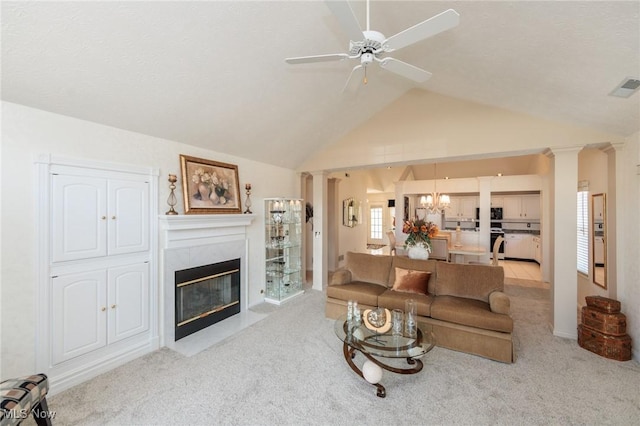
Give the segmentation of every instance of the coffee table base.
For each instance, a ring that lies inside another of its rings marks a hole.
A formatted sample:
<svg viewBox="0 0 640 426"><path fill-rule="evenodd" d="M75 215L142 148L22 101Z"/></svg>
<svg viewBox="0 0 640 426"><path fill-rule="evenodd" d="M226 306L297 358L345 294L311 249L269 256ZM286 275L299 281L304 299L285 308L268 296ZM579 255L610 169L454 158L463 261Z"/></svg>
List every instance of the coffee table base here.
<svg viewBox="0 0 640 426"><path fill-rule="evenodd" d="M369 360L383 369L389 371L399 374L415 374L419 372L423 369L423 364L421 360L412 358L406 358L408 364L415 366L412 368L399 368L387 365L365 352L359 351L357 348L349 346L345 341L343 347L343 352L345 359L353 371L366 380L361 370L357 367L353 361L357 351L364 355ZM377 387L377 396L382 398L386 397L386 390L384 386L379 383L373 383L372 385Z"/></svg>

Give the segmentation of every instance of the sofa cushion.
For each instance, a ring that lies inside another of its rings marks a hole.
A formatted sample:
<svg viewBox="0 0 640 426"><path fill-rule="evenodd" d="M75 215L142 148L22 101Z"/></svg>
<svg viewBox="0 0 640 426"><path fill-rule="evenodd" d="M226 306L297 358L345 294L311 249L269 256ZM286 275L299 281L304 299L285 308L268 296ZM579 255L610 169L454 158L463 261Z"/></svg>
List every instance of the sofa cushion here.
<svg viewBox="0 0 640 426"><path fill-rule="evenodd" d="M395 282L396 277L395 274L395 268L398 267L404 269L410 270L431 272L432 274L428 284L428 293L435 294L436 269L437 261L433 260L426 260L412 259L402 256L393 256L392 263L392 267L390 271L388 283L388 287L392 287Z"/></svg>
<svg viewBox="0 0 640 426"><path fill-rule="evenodd" d="M437 267L437 279L435 283L435 296L454 296L478 300L484 302L489 303L489 295L495 291L503 291L504 287L504 271L502 267L498 266L457 264L442 262L438 262Z"/></svg>
<svg viewBox="0 0 640 426"><path fill-rule="evenodd" d="M345 266L351 273L353 281L367 282L387 286L388 282L389 272L391 268L392 256L382 255L373 255L365 253L361 253L347 252L345 258L346 261Z"/></svg>
<svg viewBox="0 0 640 426"><path fill-rule="evenodd" d="M395 269L395 280L392 289L396 291L418 294L428 294L428 284L431 274L431 272L409 270L396 267Z"/></svg>
<svg viewBox="0 0 640 426"><path fill-rule="evenodd" d="M510 316L491 312L489 304L481 301L451 296L436 296L431 305L431 317L440 320L483 329L509 333L513 331L513 321Z"/></svg>
<svg viewBox="0 0 640 426"><path fill-rule="evenodd" d="M355 281L350 283L342 285L333 285L327 287L327 297L346 301L350 300L354 300L361 304L372 306L378 306L378 296L387 290L385 286L364 282Z"/></svg>
<svg viewBox="0 0 640 426"><path fill-rule="evenodd" d="M502 292L497 291L490 294L489 301L491 311L495 313L504 314L510 314L510 299L506 294Z"/></svg>
<svg viewBox="0 0 640 426"><path fill-rule="evenodd" d="M403 292L399 292L391 289L387 290L378 297L378 306L392 310L393 309L399 309L405 312L405 301L408 299L413 299L416 301L417 309L417 314L420 316L430 316L431 312L431 305L433 300L433 296L422 294L418 294Z"/></svg>

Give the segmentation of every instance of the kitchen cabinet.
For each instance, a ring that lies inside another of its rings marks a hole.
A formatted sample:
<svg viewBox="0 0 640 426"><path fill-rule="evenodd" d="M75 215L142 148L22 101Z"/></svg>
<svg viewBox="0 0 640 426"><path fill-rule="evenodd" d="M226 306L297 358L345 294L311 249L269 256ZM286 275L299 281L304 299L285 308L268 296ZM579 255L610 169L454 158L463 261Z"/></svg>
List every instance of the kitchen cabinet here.
<svg viewBox="0 0 640 426"><path fill-rule="evenodd" d="M473 220L475 219L476 209L478 202L478 197L474 196L450 196L450 207L445 212L445 220L455 221L456 220L466 219Z"/></svg>
<svg viewBox="0 0 640 426"><path fill-rule="evenodd" d="M604 237L600 236L594 236L594 260L595 266L600 266L600 267L604 266L605 261L604 244Z"/></svg>
<svg viewBox="0 0 640 426"><path fill-rule="evenodd" d="M491 207L500 207L500 208L504 207L504 198L501 196L492 196L491 199Z"/></svg>
<svg viewBox="0 0 640 426"><path fill-rule="evenodd" d="M540 220L540 195L516 195L512 196L503 196L503 219L510 220L518 219L521 220Z"/></svg>
<svg viewBox="0 0 640 426"><path fill-rule="evenodd" d="M149 272L147 263L135 264L99 270L68 274L52 277L52 360L54 365L91 352L148 330L149 326Z"/></svg>
<svg viewBox="0 0 640 426"><path fill-rule="evenodd" d="M266 267L266 294L265 301L270 303L279 304L303 293L302 284L303 284L301 263L302 245L302 200L296 199L287 199L274 198L265 200L265 245Z"/></svg>
<svg viewBox="0 0 640 426"><path fill-rule="evenodd" d="M506 258L525 259L534 259L533 244L533 236L530 234L518 234L510 233L505 235L505 242L504 249Z"/></svg>
<svg viewBox="0 0 640 426"><path fill-rule="evenodd" d="M534 236L532 239L533 243L533 247L534 259L538 264L541 264L542 253L542 249L541 240L539 236Z"/></svg>

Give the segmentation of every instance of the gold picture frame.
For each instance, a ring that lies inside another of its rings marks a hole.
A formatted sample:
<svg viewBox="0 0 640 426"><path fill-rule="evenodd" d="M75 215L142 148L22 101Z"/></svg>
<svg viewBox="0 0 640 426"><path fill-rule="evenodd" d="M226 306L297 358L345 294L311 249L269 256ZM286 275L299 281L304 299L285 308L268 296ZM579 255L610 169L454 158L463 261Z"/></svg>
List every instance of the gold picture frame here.
<svg viewBox="0 0 640 426"><path fill-rule="evenodd" d="M226 214L241 213L239 182L237 165L203 159L180 154L180 158L185 214Z"/></svg>

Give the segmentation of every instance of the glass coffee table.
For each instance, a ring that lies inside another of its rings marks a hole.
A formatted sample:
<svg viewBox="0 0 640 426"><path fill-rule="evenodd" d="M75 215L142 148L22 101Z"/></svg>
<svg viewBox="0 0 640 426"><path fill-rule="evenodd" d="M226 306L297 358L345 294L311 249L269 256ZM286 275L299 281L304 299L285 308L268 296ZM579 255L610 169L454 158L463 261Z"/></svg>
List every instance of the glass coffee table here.
<svg viewBox="0 0 640 426"><path fill-rule="evenodd" d="M387 395L385 387L379 383L372 383L366 378L361 369L356 366L353 361L358 351L372 363L385 370L400 374L414 374L420 372L423 367L422 361L417 358L429 352L435 345L435 340L432 333L423 331L418 325L416 338L401 336L393 336L391 331L379 334L367 328L363 323L347 322L345 314L335 321L334 329L336 334L343 342L343 352L345 359L354 372L373 385L377 387L377 396L383 398ZM405 358L409 368L399 368L384 363L375 357L400 359Z"/></svg>

